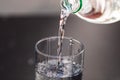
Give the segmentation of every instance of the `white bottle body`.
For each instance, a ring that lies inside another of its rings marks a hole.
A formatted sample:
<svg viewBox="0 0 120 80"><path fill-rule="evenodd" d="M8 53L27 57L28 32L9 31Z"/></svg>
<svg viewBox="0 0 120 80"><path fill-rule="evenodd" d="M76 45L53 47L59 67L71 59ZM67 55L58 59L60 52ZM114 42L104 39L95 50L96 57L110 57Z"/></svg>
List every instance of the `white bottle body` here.
<svg viewBox="0 0 120 80"><path fill-rule="evenodd" d="M74 14L81 18L82 19L83 19L89 22L101 24L108 24L116 22L120 20L120 0L66 0L71 6L70 5L69 8L64 8L67 9L71 12L73 12L78 9L79 9L80 5L81 6L80 10L76 11ZM64 5L65 7L69 7L67 6L69 5ZM82 2L79 2L80 1Z"/></svg>

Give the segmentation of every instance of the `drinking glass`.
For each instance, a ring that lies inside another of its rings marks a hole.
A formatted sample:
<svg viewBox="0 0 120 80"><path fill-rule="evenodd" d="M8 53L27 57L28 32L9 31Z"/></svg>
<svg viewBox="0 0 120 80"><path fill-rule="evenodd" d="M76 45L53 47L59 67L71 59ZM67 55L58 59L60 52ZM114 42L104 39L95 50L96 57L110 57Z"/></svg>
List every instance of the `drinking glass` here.
<svg viewBox="0 0 120 80"><path fill-rule="evenodd" d="M64 37L62 43L61 55L58 55L58 41L60 37L56 36L52 36L54 37L48 37L40 40L36 43L35 48L35 55L36 53L35 60L35 80L82 80L82 75L84 64L83 65L84 61L84 45L82 43L75 39L67 37Z"/></svg>

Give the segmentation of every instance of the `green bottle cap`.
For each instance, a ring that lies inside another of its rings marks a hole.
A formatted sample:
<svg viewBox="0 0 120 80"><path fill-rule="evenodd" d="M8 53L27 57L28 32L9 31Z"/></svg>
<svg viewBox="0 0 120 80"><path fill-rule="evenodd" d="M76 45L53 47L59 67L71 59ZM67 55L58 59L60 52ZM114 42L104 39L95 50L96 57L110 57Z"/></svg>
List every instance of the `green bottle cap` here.
<svg viewBox="0 0 120 80"><path fill-rule="evenodd" d="M83 3L82 5L82 0L79 0L79 4L80 4L79 8L75 11L72 13L77 13L82 7Z"/></svg>
<svg viewBox="0 0 120 80"><path fill-rule="evenodd" d="M72 13L76 13L81 9L83 4L82 1L83 0L78 0L77 2L78 6L75 10L71 10L73 9L71 8L75 6L72 6L71 2L70 4L68 0L62 0L63 2L62 3L62 7L67 10L71 11ZM74 4L74 3L73 2L73 4ZM76 3L75 2L75 4L76 4Z"/></svg>

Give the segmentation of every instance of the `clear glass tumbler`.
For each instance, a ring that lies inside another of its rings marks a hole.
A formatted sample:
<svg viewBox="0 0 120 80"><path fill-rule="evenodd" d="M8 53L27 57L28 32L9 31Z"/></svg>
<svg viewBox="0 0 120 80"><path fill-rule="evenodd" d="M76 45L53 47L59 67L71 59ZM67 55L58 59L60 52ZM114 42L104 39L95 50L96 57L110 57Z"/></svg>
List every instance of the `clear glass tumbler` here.
<svg viewBox="0 0 120 80"><path fill-rule="evenodd" d="M36 61L35 66L35 80L82 80L83 65L84 61L84 45L80 42L72 38L66 37L63 38L62 50L62 54L58 56L57 50L58 48L58 41L59 37L57 36L53 36L55 37L50 37L42 39L37 42L35 46L36 54L35 63ZM60 59L60 64L58 64L59 62Z"/></svg>

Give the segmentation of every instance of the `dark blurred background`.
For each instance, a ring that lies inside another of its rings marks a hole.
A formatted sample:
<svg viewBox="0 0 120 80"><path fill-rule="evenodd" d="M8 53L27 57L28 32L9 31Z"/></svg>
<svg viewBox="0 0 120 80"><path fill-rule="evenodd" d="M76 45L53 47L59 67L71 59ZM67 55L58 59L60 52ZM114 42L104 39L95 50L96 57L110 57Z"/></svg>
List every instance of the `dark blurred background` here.
<svg viewBox="0 0 120 80"><path fill-rule="evenodd" d="M58 32L59 17L60 11L59 4L59 0L55 1L51 0L6 0L0 0L0 80L34 80L34 50L35 52L34 46L37 41L45 37L52 36L56 36ZM65 36L73 37L74 38L82 42L85 46L86 51L85 52L85 59L84 80L120 80L120 28L120 22L115 23L113 24L101 25L85 22L87 21L82 20L76 16L74 15L70 15L67 22L65 29Z"/></svg>

